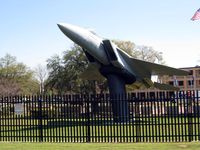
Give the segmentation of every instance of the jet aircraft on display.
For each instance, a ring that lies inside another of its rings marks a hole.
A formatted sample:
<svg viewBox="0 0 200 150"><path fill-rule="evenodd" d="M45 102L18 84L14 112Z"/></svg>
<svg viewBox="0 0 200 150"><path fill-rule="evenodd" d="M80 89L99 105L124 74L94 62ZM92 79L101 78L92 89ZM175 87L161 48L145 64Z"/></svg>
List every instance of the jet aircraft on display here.
<svg viewBox="0 0 200 150"><path fill-rule="evenodd" d="M177 89L175 87L165 84L158 83L156 82L152 82L151 77L153 75L167 75L171 76L175 75L180 76L188 75L188 72L170 67L137 59L132 57L124 51L122 50L109 40L101 38L94 33L84 28L79 27L74 25L63 23L58 24L58 25L62 32L75 43L82 47L87 57L91 64L86 71L82 75L85 79L94 80L98 80L102 75L107 78L108 74L116 74L122 78L126 84L134 84L135 88L146 87L148 88L153 87L160 89L169 90Z"/></svg>
<svg viewBox="0 0 200 150"><path fill-rule="evenodd" d="M87 57L90 63L89 67L85 71L81 76L85 78L91 80L97 80L103 76L107 79L108 83L109 90L111 97L111 101L113 113L113 117L115 122L126 122L129 117L129 110L128 101L124 100L123 96L126 92L125 84L133 84L134 88L139 88L143 86L148 88L153 87L164 90L177 90L177 88L170 85L152 82L151 77L153 75L167 75L171 76L175 75L180 76L188 75L188 72L178 69L158 64L136 59L132 57L124 51L117 47L114 43L107 39L103 39L96 34L84 28L77 26L65 23L61 23L57 25L60 29L67 37L80 46L81 46ZM115 95L122 95L116 98Z"/></svg>

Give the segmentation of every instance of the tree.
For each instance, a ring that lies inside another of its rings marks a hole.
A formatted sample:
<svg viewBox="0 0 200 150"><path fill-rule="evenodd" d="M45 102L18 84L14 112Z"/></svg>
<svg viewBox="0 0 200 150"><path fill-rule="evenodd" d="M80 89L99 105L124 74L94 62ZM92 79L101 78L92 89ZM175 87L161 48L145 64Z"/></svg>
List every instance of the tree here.
<svg viewBox="0 0 200 150"><path fill-rule="evenodd" d="M82 49L78 45L74 44L71 48L71 50L65 51L64 51L62 60L58 55L57 57L57 55L48 60L47 68L49 69L49 76L47 80L47 84L46 86L55 94L77 93L90 94L96 94L96 91L97 81L95 81L85 80L80 77L83 72L85 71L88 66L89 63ZM98 107L98 103L94 101L91 104L91 110L94 114L96 112Z"/></svg>
<svg viewBox="0 0 200 150"><path fill-rule="evenodd" d="M54 93L62 93L62 92L64 89L65 84L63 84L65 79L63 75L63 68L61 60L59 56L57 55L55 55L53 56L47 60L47 70L49 71L49 75L47 79L47 81L45 85L45 87Z"/></svg>
<svg viewBox="0 0 200 150"><path fill-rule="evenodd" d="M17 62L16 57L7 54L4 56L6 57L0 58L0 95L11 95L26 94L30 94L37 93L37 83L33 76L33 72L29 69L22 63Z"/></svg>
<svg viewBox="0 0 200 150"><path fill-rule="evenodd" d="M143 46L138 46L133 43L134 42L128 41L123 41L117 40L113 40L114 43L120 48L126 52L133 57L141 60L145 60L146 61L155 63L156 62L160 64L164 64L165 62L163 60L162 53L155 50L151 47L142 45Z"/></svg>
<svg viewBox="0 0 200 150"><path fill-rule="evenodd" d="M113 42L121 49L130 55L134 57L136 55L135 52L135 44L133 42L129 41L116 40L112 40L112 42Z"/></svg>
<svg viewBox="0 0 200 150"><path fill-rule="evenodd" d="M49 71L49 77L48 77L46 86L54 93L60 94L69 93L87 93L93 90L94 85L92 81L87 81L83 80L80 78L80 74L86 69L88 65L88 61L84 53L81 48L77 45L74 44L71 48L71 50L64 51L62 59L58 56L56 55L47 60L47 67Z"/></svg>
<svg viewBox="0 0 200 150"><path fill-rule="evenodd" d="M40 85L40 86L39 90L40 88L40 93L41 95L44 94L45 89L44 88L45 79L46 81L48 73L47 71L47 68L45 66L39 65L35 68L35 74L38 81Z"/></svg>
<svg viewBox="0 0 200 150"><path fill-rule="evenodd" d="M143 46L137 46L135 49L135 56L133 56L133 57L143 60L150 62L156 63L154 62L156 62L160 64L164 64L165 62L163 61L162 52L159 52L155 50L151 47L142 45Z"/></svg>

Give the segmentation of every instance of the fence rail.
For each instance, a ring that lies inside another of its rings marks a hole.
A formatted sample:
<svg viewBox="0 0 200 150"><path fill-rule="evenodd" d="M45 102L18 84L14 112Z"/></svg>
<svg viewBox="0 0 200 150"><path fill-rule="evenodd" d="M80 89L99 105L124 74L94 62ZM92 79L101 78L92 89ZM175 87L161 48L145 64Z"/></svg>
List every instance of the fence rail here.
<svg viewBox="0 0 200 150"><path fill-rule="evenodd" d="M189 92L175 92L133 93L128 93L122 97L118 95L114 96L114 98L107 94L91 95L69 95L39 96L9 96L0 98L0 141L18 141L41 142L172 142L195 141L200 141L200 99L197 91L191 91ZM128 101L129 116L119 116L121 117L126 117L122 122L113 120L112 102L113 99L117 101Z"/></svg>

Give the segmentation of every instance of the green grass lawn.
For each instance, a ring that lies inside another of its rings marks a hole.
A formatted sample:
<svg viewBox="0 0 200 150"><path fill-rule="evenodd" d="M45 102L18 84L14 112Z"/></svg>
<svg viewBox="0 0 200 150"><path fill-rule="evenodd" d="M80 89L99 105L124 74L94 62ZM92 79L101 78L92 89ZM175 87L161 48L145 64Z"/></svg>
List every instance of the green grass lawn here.
<svg viewBox="0 0 200 150"><path fill-rule="evenodd" d="M88 127L85 120L76 120L56 119L42 120L42 132L44 142L86 142L86 138L89 134L88 132L90 130L91 142L111 142L109 141L116 142L114 141L123 142L134 142L138 141L145 142L169 142L169 141L173 142L178 141L182 142L189 141L189 135L194 135L192 140L196 141L200 139L200 122L199 118L193 118L193 124L188 124L188 118L180 117L161 117L149 118L145 117L143 121L137 121L130 123L125 123L121 124L109 122L109 120L94 120L90 122L90 126ZM39 134L40 136L38 121L37 119L30 119L24 118L20 119L6 118L1 118L0 125L0 141L20 141L35 142L39 142Z"/></svg>
<svg viewBox="0 0 200 150"><path fill-rule="evenodd" d="M67 149L72 150L125 150L123 149L131 150L173 150L171 149L180 150L199 150L200 148L200 144L199 142L183 143L133 143L135 144L129 143L32 143L4 142L0 142L0 149L3 150L69 150Z"/></svg>
<svg viewBox="0 0 200 150"><path fill-rule="evenodd" d="M166 118L145 118L143 122L138 122L119 124L115 123L107 124L103 121L101 122L105 124L94 123L96 120L92 122L88 131L87 125L81 120L75 121L58 120L54 119L49 121L45 120L42 121L43 127L42 129L43 139L44 142L86 142L86 137L89 130L90 132L91 142L100 142L104 141L111 142L118 141L133 142L137 141L137 136L141 142L151 142L158 141L156 142L183 141L181 142L188 141L189 135L194 135L192 140L199 141L200 129L199 118L193 118L193 124L189 128L188 119L171 117ZM39 131L38 120L34 119L28 120L23 119L19 120L5 119L1 119L0 126L0 141L16 141L39 142L39 137L40 133ZM189 129L192 129L190 134Z"/></svg>

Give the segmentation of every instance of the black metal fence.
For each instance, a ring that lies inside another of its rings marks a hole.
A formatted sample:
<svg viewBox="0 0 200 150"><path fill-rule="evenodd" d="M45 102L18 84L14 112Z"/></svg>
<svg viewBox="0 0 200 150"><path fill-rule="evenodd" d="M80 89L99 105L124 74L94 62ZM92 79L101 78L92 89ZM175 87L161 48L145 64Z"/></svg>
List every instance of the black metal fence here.
<svg viewBox="0 0 200 150"><path fill-rule="evenodd" d="M200 99L197 91L191 91L189 92L179 92L175 93L171 92L130 93L126 94L120 101L128 101L128 106L129 114L126 120L121 122L116 122L113 118L112 103L110 103L112 99L109 94L89 95L66 95L60 96L56 95L52 96L13 96L0 98L0 141L17 141L40 142L171 142L194 141L200 141ZM119 101L117 94L114 99Z"/></svg>

